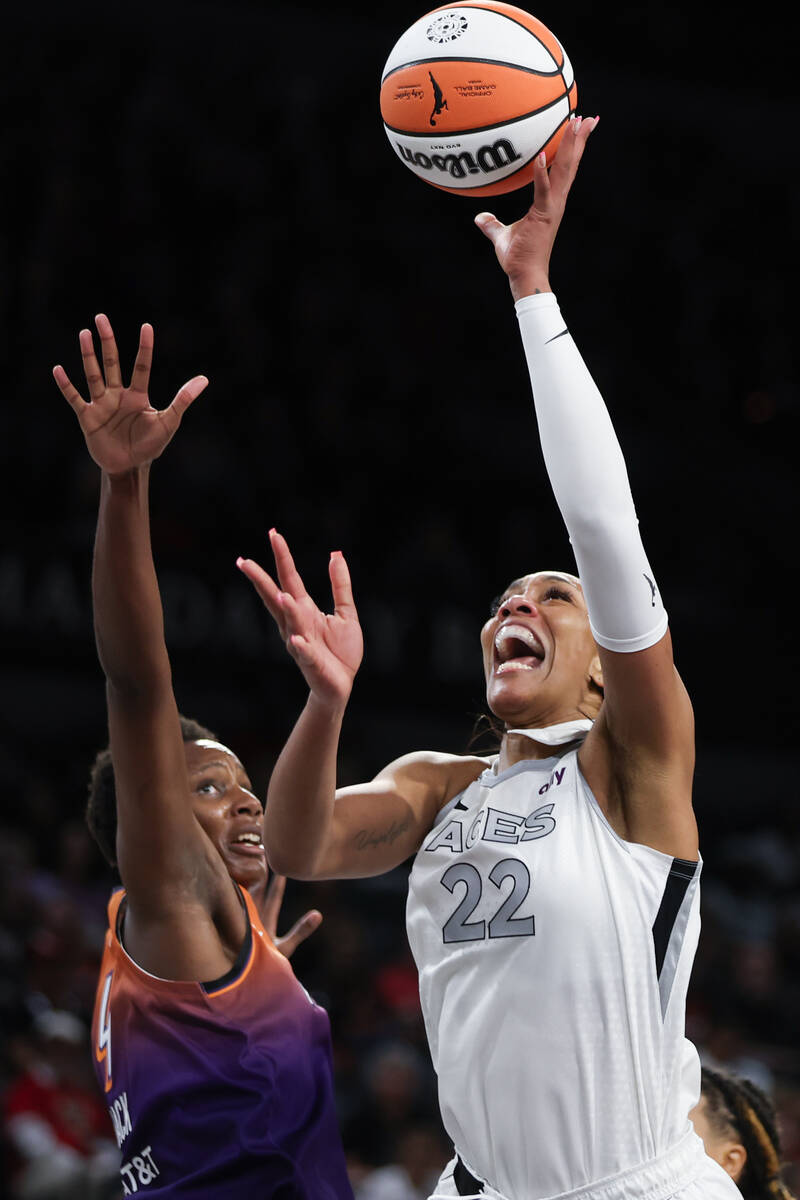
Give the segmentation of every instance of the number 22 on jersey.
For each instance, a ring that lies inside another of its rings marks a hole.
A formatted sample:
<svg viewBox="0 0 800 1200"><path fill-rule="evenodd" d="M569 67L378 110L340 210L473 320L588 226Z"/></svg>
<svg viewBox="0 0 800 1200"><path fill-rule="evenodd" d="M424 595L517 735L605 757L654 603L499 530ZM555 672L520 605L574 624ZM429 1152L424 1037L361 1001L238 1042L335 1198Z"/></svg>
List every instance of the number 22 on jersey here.
<svg viewBox="0 0 800 1200"><path fill-rule="evenodd" d="M465 884L465 891L459 903L443 928L443 942L448 943L482 940L486 938L498 938L529 936L535 935L534 916L521 918L513 916L527 899L531 884L531 878L527 867L521 860L509 858L496 863L487 877L499 893L506 879L512 879L512 891L499 906L488 923L483 920L473 921L469 919L480 904L483 891L483 881L480 873L474 865L464 862L453 864L446 869L440 880L442 886L453 894L457 884Z"/></svg>

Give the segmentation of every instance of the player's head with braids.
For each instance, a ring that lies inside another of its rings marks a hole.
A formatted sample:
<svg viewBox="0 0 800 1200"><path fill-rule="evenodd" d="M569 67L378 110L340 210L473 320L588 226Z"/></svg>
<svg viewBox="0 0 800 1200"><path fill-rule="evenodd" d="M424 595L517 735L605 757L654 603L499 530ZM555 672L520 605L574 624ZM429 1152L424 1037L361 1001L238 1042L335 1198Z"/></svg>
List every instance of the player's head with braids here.
<svg viewBox="0 0 800 1200"><path fill-rule="evenodd" d="M90 775L86 813L86 822L103 855L111 866L116 866L117 810L113 766L110 748L105 748L96 756ZM216 741L215 735L197 722L181 715L179 719L184 743L205 739Z"/></svg>
<svg viewBox="0 0 800 1200"><path fill-rule="evenodd" d="M771 1100L759 1087L746 1078L705 1067L702 1071L702 1090L701 1101L691 1114L697 1131L704 1141L707 1153L722 1165L737 1185L745 1200L796 1200L781 1179L781 1150L775 1110Z"/></svg>

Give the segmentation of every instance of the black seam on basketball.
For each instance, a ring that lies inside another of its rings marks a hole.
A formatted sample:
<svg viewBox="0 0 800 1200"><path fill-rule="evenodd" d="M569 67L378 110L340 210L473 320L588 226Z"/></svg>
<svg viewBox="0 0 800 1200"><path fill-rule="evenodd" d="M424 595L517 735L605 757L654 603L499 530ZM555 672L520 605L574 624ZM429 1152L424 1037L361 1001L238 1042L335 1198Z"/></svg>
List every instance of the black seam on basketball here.
<svg viewBox="0 0 800 1200"><path fill-rule="evenodd" d="M556 60L551 50L534 31L530 29L514 17L492 8L488 8L478 4L471 4L469 5L456 3L451 6L454 8L467 8L471 10L478 10L488 12L508 20L522 29L536 40L545 50L555 63ZM564 54L563 48L557 38L555 38ZM554 38L555 36L552 31L548 30Z"/></svg>
<svg viewBox="0 0 800 1200"><path fill-rule="evenodd" d="M406 137L448 139L454 137L489 131L514 124L543 112L569 98L565 93L553 100L540 107L515 117L502 120L486 126L455 130L437 130L434 134L429 131L421 132L414 132L384 124L385 129L392 132ZM565 122L560 123L548 136L547 141L549 141Z"/></svg>
<svg viewBox="0 0 800 1200"><path fill-rule="evenodd" d="M428 66L432 64L473 63L489 66L499 66L515 70L542 78L556 78L560 76L563 83L563 69L559 68L553 71L545 72L503 60L491 60L483 58L471 57L444 58L440 55L430 58L410 60L394 68L381 79L381 87L395 74L410 67L421 66Z"/></svg>

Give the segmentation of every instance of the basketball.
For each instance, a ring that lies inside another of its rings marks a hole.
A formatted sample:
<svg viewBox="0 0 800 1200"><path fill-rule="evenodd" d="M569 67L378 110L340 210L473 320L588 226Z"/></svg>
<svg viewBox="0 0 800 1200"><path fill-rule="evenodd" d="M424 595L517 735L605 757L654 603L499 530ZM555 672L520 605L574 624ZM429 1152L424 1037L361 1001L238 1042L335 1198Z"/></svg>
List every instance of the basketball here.
<svg viewBox="0 0 800 1200"><path fill-rule="evenodd" d="M558 39L535 17L512 5L493 0L464 0L426 13L403 34L392 49L381 76L380 108L385 130L396 155L416 176L443 190L470 197L482 197L514 191L532 181L535 157L544 149L549 165L576 105L577 91L570 62Z"/></svg>

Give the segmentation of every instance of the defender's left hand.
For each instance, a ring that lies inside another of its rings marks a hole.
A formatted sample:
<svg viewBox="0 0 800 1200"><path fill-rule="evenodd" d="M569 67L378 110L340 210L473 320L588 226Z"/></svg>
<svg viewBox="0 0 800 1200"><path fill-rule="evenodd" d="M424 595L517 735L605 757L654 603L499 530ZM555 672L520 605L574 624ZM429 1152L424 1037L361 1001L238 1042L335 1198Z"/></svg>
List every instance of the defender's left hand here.
<svg viewBox="0 0 800 1200"><path fill-rule="evenodd" d="M286 884L286 877L273 873L260 906L262 921L275 946L287 959L291 957L295 949L317 929L322 921L322 914L316 910L311 910L303 915L285 935L277 936L277 924Z"/></svg>

